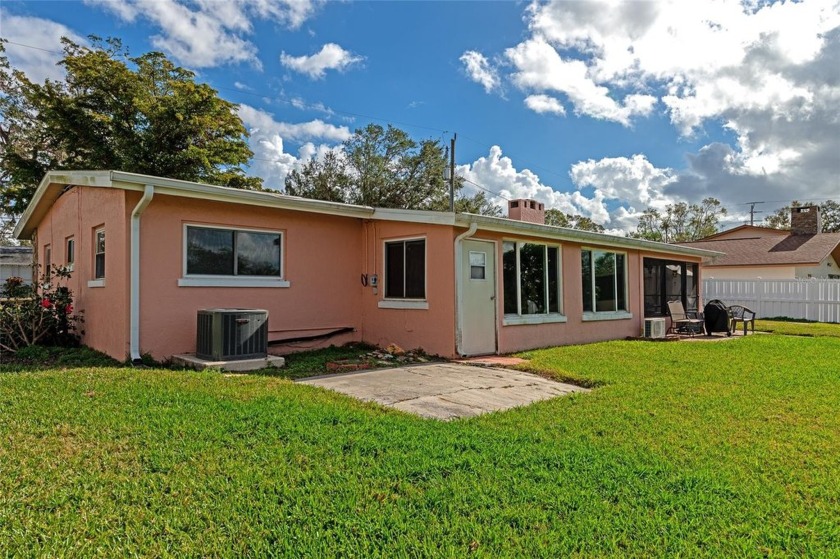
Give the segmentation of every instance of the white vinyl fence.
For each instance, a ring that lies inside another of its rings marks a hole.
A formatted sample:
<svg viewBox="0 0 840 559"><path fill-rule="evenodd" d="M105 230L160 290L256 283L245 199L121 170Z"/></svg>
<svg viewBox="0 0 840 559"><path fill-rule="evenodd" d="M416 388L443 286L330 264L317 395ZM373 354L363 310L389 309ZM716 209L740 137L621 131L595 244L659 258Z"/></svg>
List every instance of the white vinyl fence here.
<svg viewBox="0 0 840 559"><path fill-rule="evenodd" d="M840 322L840 279L764 280L747 280L707 279L703 282L703 300L707 302L717 298L727 305L743 305L756 312L758 318L785 317L823 322Z"/></svg>

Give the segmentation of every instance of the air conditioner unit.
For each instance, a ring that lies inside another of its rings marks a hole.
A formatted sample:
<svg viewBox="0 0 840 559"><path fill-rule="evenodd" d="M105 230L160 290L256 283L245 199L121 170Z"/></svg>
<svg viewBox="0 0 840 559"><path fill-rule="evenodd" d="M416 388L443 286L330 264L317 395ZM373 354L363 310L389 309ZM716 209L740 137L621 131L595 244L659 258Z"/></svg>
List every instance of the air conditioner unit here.
<svg viewBox="0 0 840 559"><path fill-rule="evenodd" d="M647 318L644 323L644 338L666 338L666 318Z"/></svg>
<svg viewBox="0 0 840 559"><path fill-rule="evenodd" d="M264 357L267 355L268 311L256 309L215 308L199 310L197 318L197 333L196 356L201 359L223 361Z"/></svg>

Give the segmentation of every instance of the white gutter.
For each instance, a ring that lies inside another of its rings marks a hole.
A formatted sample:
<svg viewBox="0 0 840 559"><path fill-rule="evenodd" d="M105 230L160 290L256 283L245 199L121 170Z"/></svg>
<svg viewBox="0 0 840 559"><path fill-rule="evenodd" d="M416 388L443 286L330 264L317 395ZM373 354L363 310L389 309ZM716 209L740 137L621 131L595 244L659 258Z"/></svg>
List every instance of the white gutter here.
<svg viewBox="0 0 840 559"><path fill-rule="evenodd" d="M456 282L455 296L456 298L455 305L456 319L456 353L461 355L462 325L462 299L463 281L462 274L460 269L463 249L462 246L462 241L476 233L478 229L478 224L472 221L468 230L456 237L454 242L455 264L454 270Z"/></svg>
<svg viewBox="0 0 840 559"><path fill-rule="evenodd" d="M130 355L133 365L142 363L140 352L140 217L153 198L155 191L155 186L146 183L143 195L131 215L130 260Z"/></svg>

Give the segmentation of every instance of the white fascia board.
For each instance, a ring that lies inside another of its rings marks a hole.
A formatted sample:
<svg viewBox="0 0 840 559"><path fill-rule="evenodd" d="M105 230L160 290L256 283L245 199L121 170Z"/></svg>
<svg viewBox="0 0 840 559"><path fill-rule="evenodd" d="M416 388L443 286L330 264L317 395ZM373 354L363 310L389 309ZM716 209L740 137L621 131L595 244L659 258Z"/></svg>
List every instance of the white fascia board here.
<svg viewBox="0 0 840 559"><path fill-rule="evenodd" d="M374 208L283 195L278 192L254 191L205 184L117 171L111 173L114 186L128 190L142 190L146 184L153 184L156 192L160 194L266 207L359 218L370 218L374 212Z"/></svg>
<svg viewBox="0 0 840 559"><path fill-rule="evenodd" d="M52 204L58 197L62 189L68 185L82 185L100 187L106 187L111 186L110 171L49 171L41 180L28 206L24 211L15 228L13 233L16 238L30 238L34 227L28 225L36 213L46 213L42 203Z"/></svg>
<svg viewBox="0 0 840 559"><path fill-rule="evenodd" d="M472 214L459 214L456 218L456 225L467 226L476 222L481 230L537 237L559 241L566 241L608 247L620 247L666 254L675 254L705 258L710 258L722 255L720 252L686 247L613 235L545 225L496 217L483 216Z"/></svg>
<svg viewBox="0 0 840 559"><path fill-rule="evenodd" d="M424 210L390 209L391 208L375 208L371 218L386 221L393 221L455 226L456 221L456 214L449 212L444 212Z"/></svg>

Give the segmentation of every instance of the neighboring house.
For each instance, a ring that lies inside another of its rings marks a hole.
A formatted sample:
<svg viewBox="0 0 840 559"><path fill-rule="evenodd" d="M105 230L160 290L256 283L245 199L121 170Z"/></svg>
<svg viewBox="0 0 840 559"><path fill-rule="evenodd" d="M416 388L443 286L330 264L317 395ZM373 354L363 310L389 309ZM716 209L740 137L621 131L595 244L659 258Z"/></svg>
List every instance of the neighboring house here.
<svg viewBox="0 0 840 559"><path fill-rule="evenodd" d="M744 225L689 243L681 243L681 246L719 251L725 254L703 264L703 275L708 279L798 279L817 278L840 279L840 233L820 233L821 227L820 208L816 206L791 208L791 231Z"/></svg>
<svg viewBox="0 0 840 559"><path fill-rule="evenodd" d="M23 279L25 283L32 283L33 265L33 248L28 246L8 247L4 246L0 248L0 283L4 282L11 277L19 277Z"/></svg>
<svg viewBox="0 0 840 559"><path fill-rule="evenodd" d="M85 343L120 359L149 353L158 359L195 350L197 310L210 307L257 308L269 310L269 336L277 352L357 340L381 346L391 343L444 356L504 353L539 347L639 336L645 312L661 315L668 298L679 297L689 307L698 305L698 267L702 258L717 255L704 250L543 225L544 205L527 199L510 202L509 219L442 212L381 209L298 198L273 192L254 192L115 171L48 172L15 230L18 238L32 239L41 257L49 252L56 264L72 256L75 272L69 283L76 296L76 307L85 311ZM321 334L326 338L301 344L283 342Z"/></svg>

